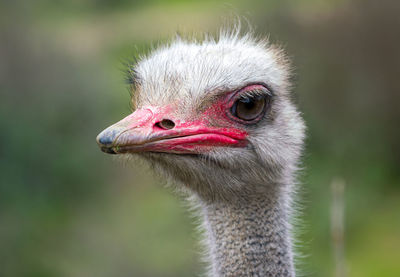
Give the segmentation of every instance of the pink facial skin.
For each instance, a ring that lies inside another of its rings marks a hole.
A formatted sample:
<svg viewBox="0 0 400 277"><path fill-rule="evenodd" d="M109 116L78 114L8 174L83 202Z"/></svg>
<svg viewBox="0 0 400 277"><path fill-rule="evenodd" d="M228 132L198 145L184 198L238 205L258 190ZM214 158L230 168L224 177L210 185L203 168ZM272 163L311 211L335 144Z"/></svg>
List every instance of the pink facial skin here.
<svg viewBox="0 0 400 277"><path fill-rule="evenodd" d="M143 107L105 130L97 136L97 141L104 152L113 153L156 152L183 154L198 154L207 152L217 147L244 147L247 143L247 132L236 122L229 115L229 111L236 93L230 93L223 97L201 113L196 119L188 121L177 117L174 113L175 107L173 104L161 107L151 106ZM167 128L158 123L165 119L172 121L174 125Z"/></svg>

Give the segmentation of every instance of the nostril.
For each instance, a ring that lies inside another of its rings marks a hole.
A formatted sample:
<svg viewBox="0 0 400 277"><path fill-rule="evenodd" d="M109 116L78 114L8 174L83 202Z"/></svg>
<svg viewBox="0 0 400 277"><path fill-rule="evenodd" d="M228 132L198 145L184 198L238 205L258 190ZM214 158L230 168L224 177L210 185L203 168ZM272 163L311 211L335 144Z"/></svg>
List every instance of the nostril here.
<svg viewBox="0 0 400 277"><path fill-rule="evenodd" d="M167 119L164 119L160 121L155 124L155 126L156 126L163 129L170 130L168 129L173 129L175 127L175 123L171 120Z"/></svg>

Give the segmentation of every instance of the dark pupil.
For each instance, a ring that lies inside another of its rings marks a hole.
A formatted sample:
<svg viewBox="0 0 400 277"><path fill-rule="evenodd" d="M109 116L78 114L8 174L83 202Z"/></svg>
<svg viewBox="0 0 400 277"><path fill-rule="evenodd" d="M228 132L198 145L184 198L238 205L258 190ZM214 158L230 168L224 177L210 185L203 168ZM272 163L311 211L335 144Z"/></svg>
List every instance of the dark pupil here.
<svg viewBox="0 0 400 277"><path fill-rule="evenodd" d="M237 103L236 110L236 116L241 119L246 120L252 120L259 116L263 111L264 109L265 103L265 99L261 96L256 96L254 97L248 97L239 99Z"/></svg>
<svg viewBox="0 0 400 277"><path fill-rule="evenodd" d="M244 108L245 109L249 110L253 109L255 105L255 101L257 101L257 99L253 99L247 98L245 99L241 99L240 101L242 105Z"/></svg>

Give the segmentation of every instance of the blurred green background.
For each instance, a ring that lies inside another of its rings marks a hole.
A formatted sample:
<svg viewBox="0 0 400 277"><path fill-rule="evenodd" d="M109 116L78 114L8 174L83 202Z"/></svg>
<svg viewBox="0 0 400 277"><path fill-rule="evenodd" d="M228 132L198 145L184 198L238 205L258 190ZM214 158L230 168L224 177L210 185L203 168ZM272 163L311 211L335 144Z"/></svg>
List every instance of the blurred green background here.
<svg viewBox="0 0 400 277"><path fill-rule="evenodd" d="M232 1L132 0L50 0L20 1L2 0L0 7L0 276L152 276L193 276L203 273L194 223L186 208L145 166L121 162L99 151L94 138L102 129L129 113L129 94L124 79L123 62L147 50L150 46L169 39L177 31L188 34L200 32L216 33L223 23L238 16L246 17L259 35L270 35L271 40L282 44L292 58L296 73L295 84L296 98L308 124L307 150L304 156L304 168L301 178L303 188L300 197L303 204L298 239L299 251L303 254L298 267L305 276L334 276L334 266L330 229L331 183L336 177L345 180L345 231L346 269L349 276L400 276L400 81L400 1L338 0L271 1L243 0Z"/></svg>

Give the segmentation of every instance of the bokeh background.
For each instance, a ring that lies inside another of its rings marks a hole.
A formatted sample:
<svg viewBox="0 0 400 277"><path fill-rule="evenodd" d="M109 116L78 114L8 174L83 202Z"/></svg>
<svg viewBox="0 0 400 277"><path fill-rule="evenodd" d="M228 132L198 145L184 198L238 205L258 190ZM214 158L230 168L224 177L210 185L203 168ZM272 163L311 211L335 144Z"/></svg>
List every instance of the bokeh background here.
<svg viewBox="0 0 400 277"><path fill-rule="evenodd" d="M304 169L301 176L303 212L300 216L302 223L298 229L299 249L303 255L298 267L307 276L334 276L335 268L331 230L332 180L340 180L345 183L345 265L348 276L400 276L400 50L400 2L395 0L332 0L276 1L238 0L234 1L88 0L1 0L0 8L0 276L10 277L15 276L149 276L195 276L203 272L194 224L182 201L161 186L162 180L156 179L145 166L121 162L99 151L94 139L98 132L130 112L128 90L124 80L123 63L133 55L144 53L153 45L167 41L178 31L184 34L203 32L216 33L223 23L238 16L247 18L260 36L270 34L271 41L282 44L292 58L296 74L294 79L296 98L308 125L307 151L304 156Z"/></svg>

